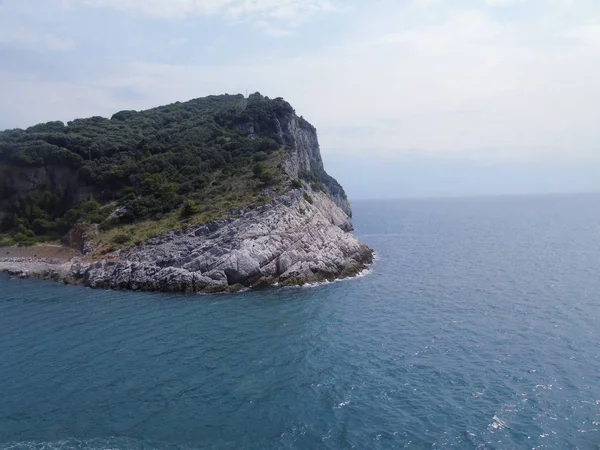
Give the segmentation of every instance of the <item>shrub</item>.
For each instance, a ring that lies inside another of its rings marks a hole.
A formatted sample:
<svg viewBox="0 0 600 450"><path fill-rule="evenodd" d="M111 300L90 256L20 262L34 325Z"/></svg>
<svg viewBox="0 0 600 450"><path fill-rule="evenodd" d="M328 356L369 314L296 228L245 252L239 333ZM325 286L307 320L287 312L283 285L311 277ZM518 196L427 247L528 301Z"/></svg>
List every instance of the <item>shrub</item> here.
<svg viewBox="0 0 600 450"><path fill-rule="evenodd" d="M310 170L302 169L299 174L299 177L302 179L309 181L315 181L317 180L315 176Z"/></svg>
<svg viewBox="0 0 600 450"><path fill-rule="evenodd" d="M305 192L303 195L304 198L308 203L313 204L314 202L314 200L312 196Z"/></svg>
<svg viewBox="0 0 600 450"><path fill-rule="evenodd" d="M316 191L324 191L324 187L323 187L322 183L317 181L318 182L312 182L311 185L312 189Z"/></svg>
<svg viewBox="0 0 600 450"><path fill-rule="evenodd" d="M80 204L77 208L74 208L75 214L80 216L83 220L95 223L100 223L104 221L108 216L109 212L107 208L103 208L97 201L93 200L89 200Z"/></svg>
<svg viewBox="0 0 600 450"><path fill-rule="evenodd" d="M180 217L185 218L192 216L199 213L200 209L194 201L190 199L186 199L184 203L181 210L180 215Z"/></svg>
<svg viewBox="0 0 600 450"><path fill-rule="evenodd" d="M267 169L266 165L262 162L257 162L253 167L252 169L253 173L256 178L260 178L264 171L268 170Z"/></svg>
<svg viewBox="0 0 600 450"><path fill-rule="evenodd" d="M131 237L127 234L123 233L120 233L113 237L112 242L115 244L119 245L123 245L130 241Z"/></svg>
<svg viewBox="0 0 600 450"><path fill-rule="evenodd" d="M267 185L274 184L276 180L271 170L268 169L264 162L257 162L253 167L253 172L255 177L259 179L262 183Z"/></svg>
<svg viewBox="0 0 600 450"><path fill-rule="evenodd" d="M303 186L301 182L299 180L295 179L296 180L292 180L291 184L292 188L297 189L301 189Z"/></svg>
<svg viewBox="0 0 600 450"><path fill-rule="evenodd" d="M268 159L268 155L264 152L261 151L254 154L253 158L255 162L259 162L264 161Z"/></svg>
<svg viewBox="0 0 600 450"><path fill-rule="evenodd" d="M259 178L262 183L265 184L269 185L275 183L275 178L272 172L268 170L266 170L261 174Z"/></svg>
<svg viewBox="0 0 600 450"><path fill-rule="evenodd" d="M7 236L0 236L0 247L10 246L15 244L15 242L11 237Z"/></svg>

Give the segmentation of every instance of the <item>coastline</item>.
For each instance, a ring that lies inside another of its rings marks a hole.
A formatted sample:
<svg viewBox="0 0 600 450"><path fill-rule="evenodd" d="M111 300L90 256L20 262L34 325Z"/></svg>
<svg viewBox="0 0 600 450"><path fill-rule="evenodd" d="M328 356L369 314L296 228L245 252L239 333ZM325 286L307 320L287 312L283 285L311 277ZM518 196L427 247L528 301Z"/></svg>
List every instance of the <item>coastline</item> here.
<svg viewBox="0 0 600 450"><path fill-rule="evenodd" d="M11 278L20 279L35 278L63 283L67 285L80 285L96 289L102 289L102 287L87 284L83 279L77 279L73 277L73 267L80 263L80 257L63 260L55 258L17 257L8 257L0 256L0 273L7 273ZM339 282L353 280L367 276L372 273L372 267L375 262L374 254L371 263L365 263L363 268L354 274L347 273L331 279L325 279L321 281L310 281L294 284L281 284L277 282L256 287L243 287L232 289L215 290L211 292L194 292L195 294L204 295L235 293L268 288L315 288ZM111 290L117 290L144 291L137 289L123 289L107 288ZM0 252L4 251L7 247L0 247ZM44 248L43 244L35 247ZM190 293L184 291L180 293Z"/></svg>
<svg viewBox="0 0 600 450"><path fill-rule="evenodd" d="M41 278L60 279L67 276L78 255L76 251L68 247L58 245L46 244L39 244L34 246L24 247L14 246L0 247L0 272L5 272L14 277L21 278L37 277Z"/></svg>
<svg viewBox="0 0 600 450"><path fill-rule="evenodd" d="M0 247L0 270L18 278L37 277L102 289L191 293L237 292L251 288L261 288L275 286L303 286L356 277L373 263L374 251L353 236L350 218L324 192L312 191L308 199L301 189L297 189L273 200L264 206L242 212L239 216L223 218L196 228L185 229L158 235L134 247L123 249L111 254L95 256L93 250L81 253L69 248L52 245L38 245L30 247Z"/></svg>
<svg viewBox="0 0 600 450"><path fill-rule="evenodd" d="M314 193L313 204L309 204L297 190L275 200L260 210L251 210L234 220L223 220L184 232L167 233L141 245L112 254L95 258L69 247L52 244L39 244L28 247L0 247L0 271L16 278L40 278L101 289L190 293L228 293L268 287L310 287L358 277L368 272L376 256L374 251L362 243L350 232L351 226L348 217L323 193Z"/></svg>

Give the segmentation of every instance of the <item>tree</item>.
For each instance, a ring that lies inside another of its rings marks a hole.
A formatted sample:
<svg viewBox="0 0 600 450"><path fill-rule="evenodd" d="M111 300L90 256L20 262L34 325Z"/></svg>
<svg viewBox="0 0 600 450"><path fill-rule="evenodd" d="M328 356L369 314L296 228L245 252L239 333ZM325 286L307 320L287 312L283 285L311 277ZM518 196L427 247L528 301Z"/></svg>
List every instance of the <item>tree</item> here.
<svg viewBox="0 0 600 450"><path fill-rule="evenodd" d="M193 200L187 199L189 200L185 200L183 206L179 215L183 218L187 218L194 215L199 213L199 208Z"/></svg>

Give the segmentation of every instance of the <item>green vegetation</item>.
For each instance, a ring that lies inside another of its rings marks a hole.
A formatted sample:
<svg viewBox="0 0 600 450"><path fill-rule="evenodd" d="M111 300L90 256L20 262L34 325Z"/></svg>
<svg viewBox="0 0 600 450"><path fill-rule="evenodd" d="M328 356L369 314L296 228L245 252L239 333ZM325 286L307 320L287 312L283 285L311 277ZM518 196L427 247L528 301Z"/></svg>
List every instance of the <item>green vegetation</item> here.
<svg viewBox="0 0 600 450"><path fill-rule="evenodd" d="M180 215L183 218L187 218L199 213L200 211L199 207L196 204L193 200L189 199L188 199L184 202Z"/></svg>
<svg viewBox="0 0 600 450"><path fill-rule="evenodd" d="M314 201L313 197L309 194L305 192L303 195L304 198L308 203L313 204L314 202Z"/></svg>
<svg viewBox="0 0 600 450"><path fill-rule="evenodd" d="M281 99L271 99L254 93L247 100L242 96L213 96L142 111L121 111L109 118L95 117L67 122L51 122L31 127L0 132L0 210L4 218L0 222L0 244L16 242L23 244L60 240L76 221L99 224L101 232L96 242L110 247L131 245L155 234L181 226L212 220L235 208L265 202L261 192L266 186L282 191L284 176L279 168L283 156L294 140L281 131L277 117L293 113L291 106ZM22 189L17 177L46 180L32 189Z"/></svg>
<svg viewBox="0 0 600 450"><path fill-rule="evenodd" d="M329 175L322 169L310 171L302 170L299 175L300 178L310 183L313 189L325 191L325 186L327 187L327 191L334 197L345 197L345 193L342 186L334 178Z"/></svg>
<svg viewBox="0 0 600 450"><path fill-rule="evenodd" d="M123 233L122 233L115 235L112 240L115 244L121 245L125 244L131 240L131 236L127 234Z"/></svg>
<svg viewBox="0 0 600 450"><path fill-rule="evenodd" d="M15 240L8 236L1 236L0 239L0 247L6 246L10 246L15 244Z"/></svg>
<svg viewBox="0 0 600 450"><path fill-rule="evenodd" d="M267 165L263 162L257 162L253 167L253 172L255 177L261 181L264 185L269 185L274 183L275 177L272 171L268 169Z"/></svg>
<svg viewBox="0 0 600 450"><path fill-rule="evenodd" d="M312 182L311 184L311 188L316 191L321 191L325 192L325 189L322 183L318 181L316 182Z"/></svg>

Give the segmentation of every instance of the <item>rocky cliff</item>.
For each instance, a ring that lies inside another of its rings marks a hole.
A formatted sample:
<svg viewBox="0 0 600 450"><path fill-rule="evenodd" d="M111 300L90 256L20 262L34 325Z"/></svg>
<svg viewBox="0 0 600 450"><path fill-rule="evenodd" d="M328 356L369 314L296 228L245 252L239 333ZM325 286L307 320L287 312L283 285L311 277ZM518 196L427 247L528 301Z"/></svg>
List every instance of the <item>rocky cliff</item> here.
<svg viewBox="0 0 600 450"><path fill-rule="evenodd" d="M123 289L192 292L209 292L235 290L245 287L262 287L272 285L293 285L330 280L356 275L372 262L372 252L347 231L350 227L349 217L323 192L304 193L298 188L273 200L265 206L241 212L238 218L229 217L202 226L194 230L174 232L154 238L140 246L120 253L113 258L86 263L77 263L73 266L72 277L92 287Z"/></svg>
<svg viewBox="0 0 600 450"><path fill-rule="evenodd" d="M174 202L188 198L184 209L156 217L172 227L149 238L126 243L128 236L116 235L124 241L122 247L103 248L97 235L120 229L136 230L136 222L131 223L134 207L140 198L161 199L161 184L151 196L138 187L141 180L151 179L147 174L138 175L137 166L118 166L127 154L138 151L143 165L148 152L142 148L148 138L121 152L111 168L111 175L132 167L123 187L125 198L113 184L106 186L87 182L91 177L85 171L97 170L98 163L66 154L71 164L61 166L44 160L52 151L47 149L34 168L22 162L34 158L20 148L11 147L0 169L4 171L1 212L19 225L20 230L46 223L40 220L27 222L27 216L18 217L5 205L18 205L40 196L30 194L45 189L59 189L61 202L86 205L93 196L101 201L101 210L80 217L63 240L82 253L66 261L37 260L33 258L0 258L0 269L22 276L39 275L100 288L194 292L235 291L243 288L311 283L356 275L372 263L372 250L352 236L351 209L343 189L324 169L315 128L296 114L289 104L255 94L249 98L219 98L219 108L209 116L216 123L211 134L222 147L207 153L204 147L197 149L195 155L208 155L215 160L223 159L237 169L226 169L232 181L219 190L215 184L224 180L225 170L206 165L206 156L198 158L208 180L213 179L210 189L172 197ZM222 196L226 192L228 209L221 209L206 220L194 203L210 205ZM185 177L179 178L175 167L167 167L158 176L152 175L153 183L169 177L185 186ZM139 112L123 112L115 115L111 121L139 120ZM77 206L64 215L69 218L89 207ZM188 161L181 171L186 171L195 156L186 149ZM55 135L59 125L52 123L52 142L59 140ZM94 125L110 126L98 118L93 118ZM174 205L165 205L161 211L168 211ZM244 166L251 165L254 178ZM223 110L222 103L234 107ZM169 156L180 150L169 150ZM38 211L32 207L25 211Z"/></svg>
<svg viewBox="0 0 600 450"><path fill-rule="evenodd" d="M274 127L278 142L288 146L292 151L287 152L282 165L287 175L293 179L301 179L318 184L334 202L340 208L350 217L352 216L351 206L341 185L332 177L327 174L324 168L319 145L316 128L302 117L298 117L293 109L289 107L278 111L273 118ZM238 131L246 136L254 138L258 133L251 119L246 122L236 125ZM241 103L240 111L243 112L249 102L245 101ZM260 94L253 94L250 99L254 96L260 96Z"/></svg>
<svg viewBox="0 0 600 450"><path fill-rule="evenodd" d="M351 206L343 189L336 180L328 175L325 171L320 151L316 129L305 120L293 114L282 118L281 128L286 130L287 133L293 137L293 150L287 154L283 164L284 169L289 176L293 178L302 178L311 177L319 182L333 202L340 208L350 217L352 216Z"/></svg>

